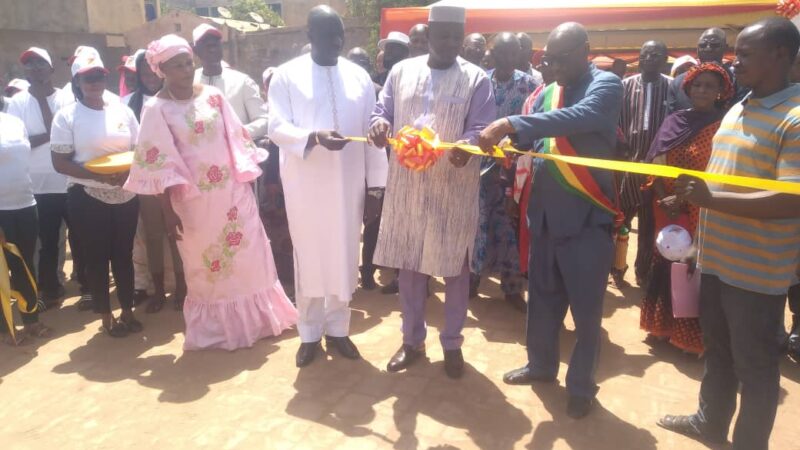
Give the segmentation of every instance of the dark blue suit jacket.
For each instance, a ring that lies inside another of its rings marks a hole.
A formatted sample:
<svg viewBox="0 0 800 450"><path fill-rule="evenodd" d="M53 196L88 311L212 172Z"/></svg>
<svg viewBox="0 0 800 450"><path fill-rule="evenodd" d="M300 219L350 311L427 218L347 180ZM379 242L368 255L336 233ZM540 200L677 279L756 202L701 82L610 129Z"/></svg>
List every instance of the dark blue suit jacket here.
<svg viewBox="0 0 800 450"><path fill-rule="evenodd" d="M547 137L566 136L579 156L607 159L614 159L617 139L617 130L623 95L622 81L612 73L601 71L591 65L590 70L573 85L564 89L564 107L555 111L543 112L543 94L535 101L533 114L508 118L516 131L518 144L523 148L533 148L537 151L542 151L543 145L542 139ZM528 209L528 219L532 234L539 235L546 225L549 235L555 238L575 236L586 226L611 225L614 219L610 214L562 187L543 164L538 158ZM610 171L592 170L592 174L605 195L614 202L616 196L613 175Z"/></svg>

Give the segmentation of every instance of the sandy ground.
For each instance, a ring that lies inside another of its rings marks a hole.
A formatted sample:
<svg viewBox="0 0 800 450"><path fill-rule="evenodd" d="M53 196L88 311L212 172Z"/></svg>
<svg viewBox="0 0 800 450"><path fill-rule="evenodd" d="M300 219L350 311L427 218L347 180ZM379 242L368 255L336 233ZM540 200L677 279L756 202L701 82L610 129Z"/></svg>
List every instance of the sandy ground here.
<svg viewBox="0 0 800 450"><path fill-rule="evenodd" d="M181 315L169 306L157 315L138 315L145 325L144 333L119 340L99 334L99 320L91 312L78 312L71 296L60 310L45 312L42 319L55 330L54 338L18 348L0 346L0 449L184 448L343 449L513 449L702 449L708 447L656 427L654 421L663 414L692 412L695 408L703 363L664 344L649 346L638 326L641 291L632 287L621 292L609 286L605 299L603 345L598 373L599 405L590 417L576 422L565 415L564 374L575 334L569 317L561 336L562 360L560 383L531 388L506 386L501 381L504 372L525 364L524 316L503 302L496 280L484 280L480 299L472 300L465 331L464 353L468 365L464 378L453 382L444 375L437 330L442 324L443 285L438 281L431 284L436 297L430 299L428 311L430 331L427 341L429 359L400 374L387 373L384 366L401 342L398 298L359 290L353 303L352 337L365 358L357 363L330 355L299 371L293 363L299 340L294 329L242 351L181 352L183 324ZM771 443L774 449L800 449L800 367L786 359L783 363L782 395Z"/></svg>

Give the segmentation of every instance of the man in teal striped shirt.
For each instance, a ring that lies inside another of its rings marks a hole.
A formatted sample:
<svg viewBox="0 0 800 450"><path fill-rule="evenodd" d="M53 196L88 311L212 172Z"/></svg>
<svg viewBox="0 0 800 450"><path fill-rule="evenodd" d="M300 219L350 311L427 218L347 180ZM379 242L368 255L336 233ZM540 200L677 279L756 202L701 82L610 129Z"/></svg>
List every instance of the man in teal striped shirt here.
<svg viewBox="0 0 800 450"><path fill-rule="evenodd" d="M736 407L738 387L741 382L741 404L733 435L733 449L766 450L778 406L780 346L775 337L776 331L782 324L786 295L800 259L800 196L763 191L751 192L722 185L709 186L697 178L680 177L674 187L679 197L702 207L698 249L701 272L700 317L705 349L705 371L701 386L698 412L690 416L666 416L659 421L660 426L698 439L725 443ZM800 45L800 31L787 19L775 18L761 21L744 29L737 39L734 70L739 83L751 89L751 94L729 111L714 139L712 155L706 172L800 182L800 85L790 84L789 73Z"/></svg>

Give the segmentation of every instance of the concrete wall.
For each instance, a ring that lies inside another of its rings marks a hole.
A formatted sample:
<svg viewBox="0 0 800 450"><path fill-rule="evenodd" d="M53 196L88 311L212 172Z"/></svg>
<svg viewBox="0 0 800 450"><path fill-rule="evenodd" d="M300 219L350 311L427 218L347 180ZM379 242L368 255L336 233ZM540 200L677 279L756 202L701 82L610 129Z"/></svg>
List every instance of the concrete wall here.
<svg viewBox="0 0 800 450"><path fill-rule="evenodd" d="M119 34L144 22L144 2L140 0L0 0L0 29L33 30L54 33L60 32L73 33L89 32L94 33Z"/></svg>
<svg viewBox="0 0 800 450"><path fill-rule="evenodd" d="M255 32L241 33L198 16L188 11L172 10L157 19L125 33L126 43L131 52L139 48L145 48L148 43L168 33L176 33L190 41L192 30L201 23L210 23L222 30L224 46L224 58L231 66L248 74L255 80L260 80L263 70L271 66L277 66L298 55L301 48L308 42L305 27L283 27ZM345 19L345 50L357 46L367 47L370 37L370 29L359 21L354 19Z"/></svg>
<svg viewBox="0 0 800 450"><path fill-rule="evenodd" d="M280 28L238 35L234 44L238 50L236 57L228 61L238 69L247 73L256 80L261 80L261 74L267 67L279 65L297 56L302 47L308 42L305 27L285 27ZM350 48L358 46L366 47L370 38L370 29L356 21L345 19L345 54Z"/></svg>
<svg viewBox="0 0 800 450"><path fill-rule="evenodd" d="M177 8L181 8L186 9L198 7L221 6L229 7L233 2L233 0L161 0L166 3L168 7Z"/></svg>
<svg viewBox="0 0 800 450"><path fill-rule="evenodd" d="M144 2L141 0L86 0L86 7L88 15L89 25L89 31L93 33L121 34L128 30L138 26L145 22L144 7ZM62 0L56 0L49 3L58 3Z"/></svg>
<svg viewBox="0 0 800 450"><path fill-rule="evenodd" d="M324 4L330 5L334 9L342 16L347 16L347 7L346 0L284 0L281 2L282 14L286 26L305 26L309 10L317 5Z"/></svg>
<svg viewBox="0 0 800 450"><path fill-rule="evenodd" d="M177 34L183 37L191 43L193 29L203 23L209 23L223 31L223 41L227 43L228 28L224 26L214 23L191 12L179 10L171 10L154 21L148 22L135 28L127 30L124 35L127 46L132 49L145 48L149 42L167 34Z"/></svg>
<svg viewBox="0 0 800 450"><path fill-rule="evenodd" d="M280 4L283 18L286 26L304 26L306 22L308 11L315 6L322 4L328 4L339 12L342 16L346 16L347 12L347 7L346 0L266 0L265 3L274 4ZM167 2L167 5L176 8L190 8L216 6L230 6L234 0L161 0Z"/></svg>
<svg viewBox="0 0 800 450"><path fill-rule="evenodd" d="M122 55L127 54L127 49L123 47L108 47L108 37L104 35L85 33L46 33L22 30L12 30L0 29L0 42L4 43L0 49L0 74L6 82L14 78L23 78L23 71L18 62L19 55L29 47L35 46L47 49L52 58L55 70L54 78L56 86L63 86L71 77L66 61L73 53L76 47L80 45L87 45L97 48L100 53L106 67L111 70L109 86L113 91L117 91L117 74L115 69L119 64Z"/></svg>
<svg viewBox="0 0 800 450"><path fill-rule="evenodd" d="M51 32L90 32L86 0L0 0L0 30L45 30Z"/></svg>

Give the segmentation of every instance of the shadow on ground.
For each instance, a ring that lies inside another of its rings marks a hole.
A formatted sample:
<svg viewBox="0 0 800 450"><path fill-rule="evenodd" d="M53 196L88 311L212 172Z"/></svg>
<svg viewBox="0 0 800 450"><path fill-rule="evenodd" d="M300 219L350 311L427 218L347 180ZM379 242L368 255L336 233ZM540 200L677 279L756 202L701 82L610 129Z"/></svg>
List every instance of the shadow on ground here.
<svg viewBox="0 0 800 450"><path fill-rule="evenodd" d="M458 448L468 445L501 450L513 448L514 444L531 431L531 422L522 411L511 404L491 380L467 365L464 377L459 380L451 380L444 375L442 362L420 361L404 373L388 373L377 368L366 361L348 361L335 358L317 361L299 372L294 384L296 393L287 406L286 412L296 417L316 422L337 430L348 437L374 436L397 449L416 449L425 441L446 436L448 427L465 430L472 442L452 443ZM393 424L374 423L376 418L376 408L388 408L391 403ZM435 422L435 426L418 429L418 420L423 416Z"/></svg>

